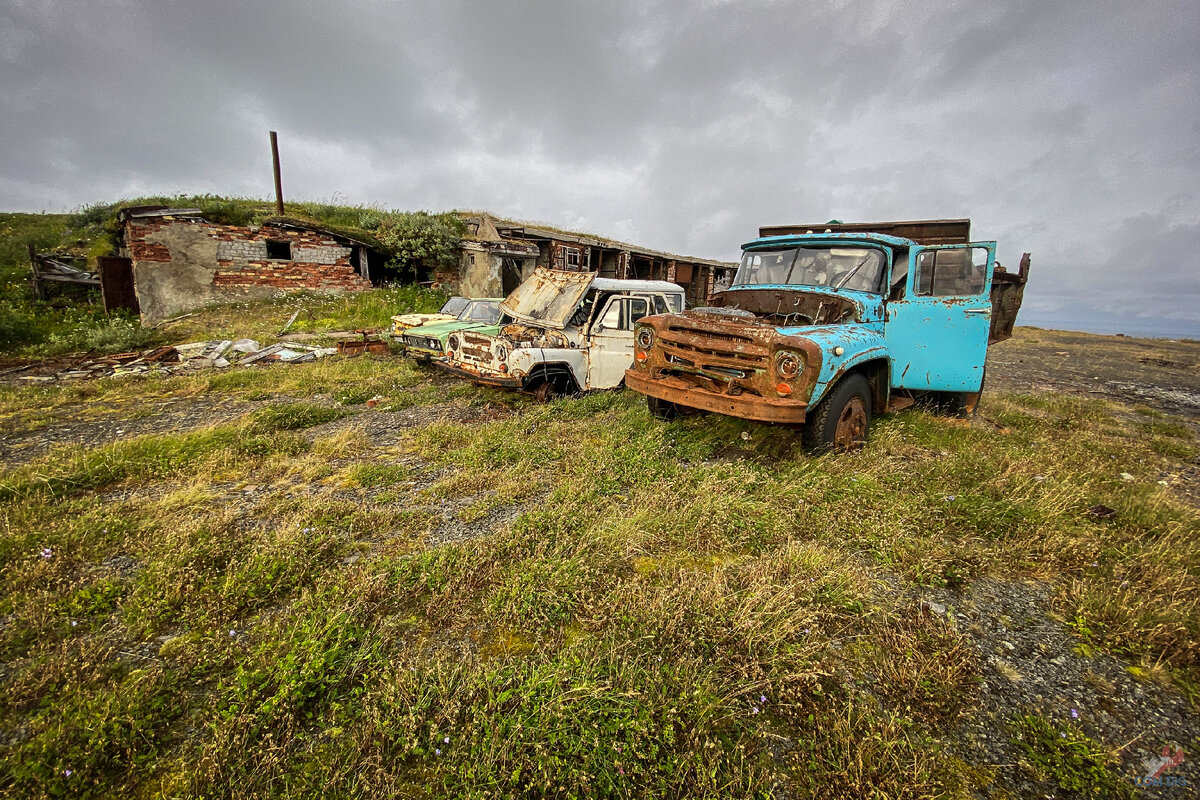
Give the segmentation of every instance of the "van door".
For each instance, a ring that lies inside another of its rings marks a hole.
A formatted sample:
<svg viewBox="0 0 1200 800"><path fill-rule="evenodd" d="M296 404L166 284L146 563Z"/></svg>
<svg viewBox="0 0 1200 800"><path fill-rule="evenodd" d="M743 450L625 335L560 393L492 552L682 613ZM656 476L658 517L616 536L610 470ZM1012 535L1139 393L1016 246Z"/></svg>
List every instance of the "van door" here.
<svg viewBox="0 0 1200 800"><path fill-rule="evenodd" d="M633 328L636 321L651 313L650 301L645 297L625 296L612 296L593 324L589 336L589 350L588 389L612 388L618 386L633 363L634 345Z"/></svg>
<svg viewBox="0 0 1200 800"><path fill-rule="evenodd" d="M888 301L885 328L885 336L892 360L892 386L905 389L963 392L981 391L991 315L990 291L995 255L995 241L960 245L914 247L911 251L904 297Z"/></svg>

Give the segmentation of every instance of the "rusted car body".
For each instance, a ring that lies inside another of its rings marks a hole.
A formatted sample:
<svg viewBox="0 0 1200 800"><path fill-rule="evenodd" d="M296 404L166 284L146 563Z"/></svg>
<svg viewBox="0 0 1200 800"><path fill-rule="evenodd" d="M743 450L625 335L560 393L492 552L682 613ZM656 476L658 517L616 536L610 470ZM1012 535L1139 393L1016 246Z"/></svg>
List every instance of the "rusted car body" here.
<svg viewBox="0 0 1200 800"><path fill-rule="evenodd" d="M437 313L412 313L392 316L392 335L397 338L401 338L409 328L458 320L458 316L469 304L471 299L466 297L452 296L444 304Z"/></svg>
<svg viewBox="0 0 1200 800"><path fill-rule="evenodd" d="M633 360L635 323L645 316L683 310L684 288L664 281L598 279L594 274L537 268L499 307L510 321L495 335L469 330L449 334L446 359L437 363L442 369L484 385L533 392L543 397L618 386Z"/></svg>
<svg viewBox="0 0 1200 800"><path fill-rule="evenodd" d="M995 241L970 242L968 220L924 221L761 228L760 237L744 245L742 262L732 287L713 296L709 306L677 314L650 316L638 322L634 365L626 374L626 385L647 396L651 411L666 418L690 408L767 422L805 426L805 440L813 449L850 448L865 440L873 411L905 406L924 396L971 408L982 390L987 346L1010 337L1028 274L1029 256L1025 253L1018 274L1008 273L995 262Z"/></svg>

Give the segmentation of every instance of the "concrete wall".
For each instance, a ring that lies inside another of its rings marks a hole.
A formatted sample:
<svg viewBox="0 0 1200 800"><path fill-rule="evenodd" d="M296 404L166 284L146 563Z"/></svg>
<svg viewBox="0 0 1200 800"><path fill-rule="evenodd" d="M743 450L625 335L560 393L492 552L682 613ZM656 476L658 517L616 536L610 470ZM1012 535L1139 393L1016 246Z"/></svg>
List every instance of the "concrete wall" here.
<svg viewBox="0 0 1200 800"><path fill-rule="evenodd" d="M313 290L331 292L354 291L372 288L370 282L360 276L351 261L352 247L324 233L267 226L255 227L224 226L202 220L129 219L126 224L124 245L132 261L134 281L144 323L150 324L209 305L270 297L289 290ZM267 240L290 242L292 259L268 259Z"/></svg>

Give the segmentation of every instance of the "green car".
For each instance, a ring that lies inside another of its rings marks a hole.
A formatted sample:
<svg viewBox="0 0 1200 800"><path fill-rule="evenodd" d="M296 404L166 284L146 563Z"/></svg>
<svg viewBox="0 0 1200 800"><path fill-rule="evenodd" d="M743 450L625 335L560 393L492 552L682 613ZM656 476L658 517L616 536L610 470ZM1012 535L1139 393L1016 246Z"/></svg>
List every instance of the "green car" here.
<svg viewBox="0 0 1200 800"><path fill-rule="evenodd" d="M405 331L401 340L407 355L425 361L438 361L444 359L447 348L447 339L452 332L467 330L492 335L498 334L502 325L500 304L504 298L471 299L453 321L429 324L410 328Z"/></svg>

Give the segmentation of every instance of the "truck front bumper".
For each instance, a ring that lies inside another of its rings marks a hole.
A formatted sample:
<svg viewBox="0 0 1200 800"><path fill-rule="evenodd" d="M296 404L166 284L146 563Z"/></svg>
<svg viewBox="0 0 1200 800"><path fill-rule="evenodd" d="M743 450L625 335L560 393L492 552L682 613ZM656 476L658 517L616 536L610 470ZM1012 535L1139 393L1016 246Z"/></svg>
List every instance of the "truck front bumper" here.
<svg viewBox="0 0 1200 800"><path fill-rule="evenodd" d="M476 371L457 363L443 360L433 362L440 368L452 374L466 379L478 384L500 388L521 390L524 386L522 378Z"/></svg>
<svg viewBox="0 0 1200 800"><path fill-rule="evenodd" d="M645 372L632 368L625 372L625 382L627 387L645 395L684 406L740 418L779 424L800 424L805 421L808 406L807 402L782 398L766 398L746 393L733 395L714 392L674 376L662 375L653 377Z"/></svg>

